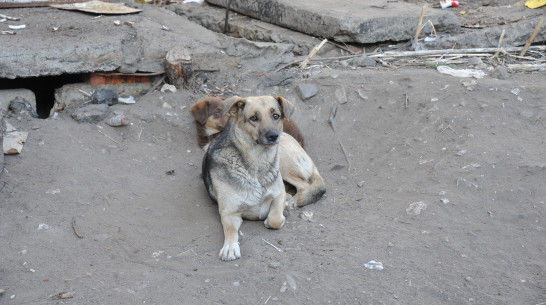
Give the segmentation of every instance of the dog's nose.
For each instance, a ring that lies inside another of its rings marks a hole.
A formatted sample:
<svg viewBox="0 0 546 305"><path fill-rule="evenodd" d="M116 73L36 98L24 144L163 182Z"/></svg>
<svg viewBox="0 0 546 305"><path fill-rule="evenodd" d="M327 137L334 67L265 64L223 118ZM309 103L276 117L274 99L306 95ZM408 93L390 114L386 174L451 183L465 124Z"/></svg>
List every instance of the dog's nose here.
<svg viewBox="0 0 546 305"><path fill-rule="evenodd" d="M277 140L279 135L278 134L277 132L269 131L268 131L265 136L269 143L276 143Z"/></svg>

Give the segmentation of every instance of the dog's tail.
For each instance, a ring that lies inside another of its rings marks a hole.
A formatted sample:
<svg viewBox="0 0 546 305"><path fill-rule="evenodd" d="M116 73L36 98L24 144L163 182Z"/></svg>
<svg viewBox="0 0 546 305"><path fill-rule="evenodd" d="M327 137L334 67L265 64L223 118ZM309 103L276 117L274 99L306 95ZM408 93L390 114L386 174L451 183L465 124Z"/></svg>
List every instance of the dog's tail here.
<svg viewBox="0 0 546 305"><path fill-rule="evenodd" d="M316 202L322 198L326 191L326 187L323 179L318 172L317 168L313 165L313 171L308 181L309 185L306 187L298 191L294 199L298 208L315 202Z"/></svg>

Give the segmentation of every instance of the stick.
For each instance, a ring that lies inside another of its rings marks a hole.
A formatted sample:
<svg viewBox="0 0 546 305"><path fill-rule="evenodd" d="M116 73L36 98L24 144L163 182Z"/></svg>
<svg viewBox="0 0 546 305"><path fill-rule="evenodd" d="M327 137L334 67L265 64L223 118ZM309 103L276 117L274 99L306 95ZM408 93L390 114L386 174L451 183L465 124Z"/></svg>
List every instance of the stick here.
<svg viewBox="0 0 546 305"><path fill-rule="evenodd" d="M351 164L349 159L344 146L339 137L335 128L334 120L337 112L337 106L334 104L332 107L331 114L329 119L329 123L330 123L334 133L342 149L342 151L345 157L348 164L348 172L350 172L351 168Z"/></svg>
<svg viewBox="0 0 546 305"><path fill-rule="evenodd" d="M279 252L283 252L284 251L280 248L274 245L263 238L262 237L262 241L263 241L274 248Z"/></svg>
<svg viewBox="0 0 546 305"><path fill-rule="evenodd" d="M490 58L492 59L496 58L500 53L502 50L501 46L503 38L505 33L505 29L503 29L501 34L499 40L497 48L498 49L497 52Z"/></svg>
<svg viewBox="0 0 546 305"><path fill-rule="evenodd" d="M106 137L113 141L114 142L119 145L120 143L115 140L106 134L99 130L97 130L98 132L102 134Z"/></svg>
<svg viewBox="0 0 546 305"><path fill-rule="evenodd" d="M414 42L416 42L418 41L419 35L421 31L421 27L424 15L428 5L426 2L423 6L418 23L417 29L414 38Z"/></svg>
<svg viewBox="0 0 546 305"><path fill-rule="evenodd" d="M93 95L80 89L78 89L79 92L89 97L90 97L92 96Z"/></svg>
<svg viewBox="0 0 546 305"><path fill-rule="evenodd" d="M76 221L74 216L72 219L72 227L74 232L78 238L82 239L83 237L77 230L75 226L75 223Z"/></svg>
<svg viewBox="0 0 546 305"><path fill-rule="evenodd" d="M469 49L455 49L433 50L407 51L388 51L383 53L377 54L372 54L367 56L374 58L379 57L401 57L424 56L431 55L454 54L477 53L492 53L496 52L499 48L471 48ZM522 47L509 47L504 50L510 52L519 51L523 49ZM546 46L531 46L530 49L539 50L543 51L546 50Z"/></svg>
<svg viewBox="0 0 546 305"><path fill-rule="evenodd" d="M230 7L232 3L233 0L229 0L226 8L225 21L223 34L226 34L227 32L229 16Z"/></svg>
<svg viewBox="0 0 546 305"><path fill-rule="evenodd" d="M0 14L0 18L4 18L8 20L14 21L18 21L21 19L17 17L13 17L2 14Z"/></svg>
<svg viewBox="0 0 546 305"><path fill-rule="evenodd" d="M300 64L299 68L302 70L306 67L309 61L320 49L328 40L326 39L324 39L321 43L313 48L305 60Z"/></svg>
<svg viewBox="0 0 546 305"><path fill-rule="evenodd" d="M539 30L546 17L546 9L534 30L530 37L528 41L520 53L520 56L526 55L525 54L533 41Z"/></svg>

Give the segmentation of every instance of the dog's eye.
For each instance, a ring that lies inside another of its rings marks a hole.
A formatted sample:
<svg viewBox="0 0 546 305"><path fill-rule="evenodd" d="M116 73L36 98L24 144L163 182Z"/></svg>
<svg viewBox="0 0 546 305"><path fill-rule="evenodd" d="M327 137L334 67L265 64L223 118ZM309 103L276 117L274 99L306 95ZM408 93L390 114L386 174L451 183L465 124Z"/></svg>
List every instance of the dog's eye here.
<svg viewBox="0 0 546 305"><path fill-rule="evenodd" d="M254 115L250 117L249 120L253 122L259 121L258 120L257 116Z"/></svg>
<svg viewBox="0 0 546 305"><path fill-rule="evenodd" d="M280 115L275 113L274 112L273 117L276 121L277 120L280 119Z"/></svg>

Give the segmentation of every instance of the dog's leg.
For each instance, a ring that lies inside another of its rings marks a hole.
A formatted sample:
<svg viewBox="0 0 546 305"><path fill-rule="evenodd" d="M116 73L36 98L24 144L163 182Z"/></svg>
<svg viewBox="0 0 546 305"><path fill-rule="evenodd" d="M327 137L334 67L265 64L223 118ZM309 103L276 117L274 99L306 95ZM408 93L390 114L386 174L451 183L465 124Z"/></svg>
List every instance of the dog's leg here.
<svg viewBox="0 0 546 305"><path fill-rule="evenodd" d="M282 191L278 196L274 198L270 208L268 216L264 222L265 227L272 229L279 229L283 227L285 223L285 217L283 214L285 207L286 194L284 190L284 185Z"/></svg>
<svg viewBox="0 0 546 305"><path fill-rule="evenodd" d="M313 168L313 172L306 182L301 177L293 176L282 176L286 181L296 187L297 192L292 199L292 203L295 205L290 208L295 208L304 206L313 203L317 201L323 196L326 191L325 183L322 178L319 174L316 168Z"/></svg>
<svg viewBox="0 0 546 305"><path fill-rule="evenodd" d="M241 257L239 244L238 241L238 235L239 229L242 223L241 215L234 214L228 213L221 213L221 222L223 227L225 240L222 248L219 253L219 257L224 261L231 261L237 259Z"/></svg>

